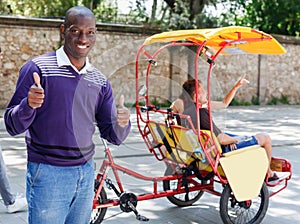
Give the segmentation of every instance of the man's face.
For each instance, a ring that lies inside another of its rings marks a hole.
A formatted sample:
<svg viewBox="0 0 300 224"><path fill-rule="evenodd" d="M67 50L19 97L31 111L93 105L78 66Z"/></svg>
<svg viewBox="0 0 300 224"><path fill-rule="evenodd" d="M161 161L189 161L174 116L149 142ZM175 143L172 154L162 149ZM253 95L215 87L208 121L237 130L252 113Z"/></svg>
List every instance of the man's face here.
<svg viewBox="0 0 300 224"><path fill-rule="evenodd" d="M72 59L78 60L85 59L89 52L95 44L96 36L96 32L95 19L90 16L75 16L70 19L70 23L61 27L61 34L65 40L64 47L66 53L72 62Z"/></svg>
<svg viewBox="0 0 300 224"><path fill-rule="evenodd" d="M199 83L198 92L198 100L200 104L204 104L207 103L207 94L205 89L202 83Z"/></svg>

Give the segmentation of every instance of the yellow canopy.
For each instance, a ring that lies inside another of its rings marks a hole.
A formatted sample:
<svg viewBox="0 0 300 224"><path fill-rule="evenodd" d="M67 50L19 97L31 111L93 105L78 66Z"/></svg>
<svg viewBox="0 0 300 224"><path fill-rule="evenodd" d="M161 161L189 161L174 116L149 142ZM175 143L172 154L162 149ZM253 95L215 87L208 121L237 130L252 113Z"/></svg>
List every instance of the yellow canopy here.
<svg viewBox="0 0 300 224"><path fill-rule="evenodd" d="M187 41L191 42L200 43L206 41L205 45L216 52L225 45L227 45L220 54L226 55L227 54L283 54L287 52L285 50L279 42L270 35L261 31L253 29L249 27L233 26L229 27L217 28L204 29L184 30L180 30L160 33L149 37L145 40L144 45L150 45L148 44L163 42L163 43L181 41Z"/></svg>

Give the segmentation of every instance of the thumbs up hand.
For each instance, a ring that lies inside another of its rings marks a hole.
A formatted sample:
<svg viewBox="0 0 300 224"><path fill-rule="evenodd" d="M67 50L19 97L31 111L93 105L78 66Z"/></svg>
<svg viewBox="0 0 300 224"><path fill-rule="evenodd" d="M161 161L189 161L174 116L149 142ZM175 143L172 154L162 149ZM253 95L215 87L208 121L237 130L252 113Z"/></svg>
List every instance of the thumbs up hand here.
<svg viewBox="0 0 300 224"><path fill-rule="evenodd" d="M33 74L33 78L35 83L30 87L28 94L28 104L31 108L35 109L41 107L44 101L44 90L41 85L40 82L40 76L37 74L39 73L34 72Z"/></svg>
<svg viewBox="0 0 300 224"><path fill-rule="evenodd" d="M119 101L119 106L117 110L117 121L119 126L123 127L127 126L130 118L130 110L129 112L128 108L124 107L124 95L121 95Z"/></svg>
<svg viewBox="0 0 300 224"><path fill-rule="evenodd" d="M38 88L42 88L40 82L40 77L37 72L35 72L33 73L34 83L35 81L34 85Z"/></svg>

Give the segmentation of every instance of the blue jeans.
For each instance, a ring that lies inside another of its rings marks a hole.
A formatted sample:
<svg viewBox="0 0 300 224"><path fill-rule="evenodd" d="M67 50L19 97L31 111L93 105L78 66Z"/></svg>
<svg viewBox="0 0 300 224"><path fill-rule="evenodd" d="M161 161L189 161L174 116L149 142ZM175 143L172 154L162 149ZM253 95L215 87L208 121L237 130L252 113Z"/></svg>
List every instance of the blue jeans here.
<svg viewBox="0 0 300 224"><path fill-rule="evenodd" d="M12 204L15 200L15 196L12 194L8 178L6 171L6 167L3 159L1 145L0 148L0 193L5 205L6 206Z"/></svg>
<svg viewBox="0 0 300 224"><path fill-rule="evenodd" d="M28 224L89 224L92 209L92 205L94 194L94 178L93 159L83 165L79 166L62 167L58 166L53 166L46 164L28 162L27 168L26 185L26 195L28 203Z"/></svg>

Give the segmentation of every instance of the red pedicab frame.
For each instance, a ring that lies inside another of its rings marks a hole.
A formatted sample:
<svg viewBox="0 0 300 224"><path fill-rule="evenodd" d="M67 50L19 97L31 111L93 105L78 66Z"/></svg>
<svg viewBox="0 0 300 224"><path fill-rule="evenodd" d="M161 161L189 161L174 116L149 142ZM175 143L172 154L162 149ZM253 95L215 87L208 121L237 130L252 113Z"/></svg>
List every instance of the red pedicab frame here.
<svg viewBox="0 0 300 224"><path fill-rule="evenodd" d="M224 158L219 149L218 143L213 134L200 130L199 113L200 104L196 104L197 118L197 128L194 127L189 116L182 114L176 114L168 109L161 109L155 105L151 105L149 101L149 78L151 67L156 64L156 57L161 51L174 46L196 46L194 66L196 93L198 93L198 69L199 57L209 49L212 54L207 56L209 67L207 78L207 88L208 102L210 102L210 79L214 63L219 55L242 53L249 54L281 54L286 52L282 46L271 36L263 32L246 27L227 27L223 28L195 30L172 31L154 35L146 39L144 43L138 50L136 58L136 102L137 124L139 131L149 150L157 160L165 162L167 168L164 176L152 177L143 175L115 163L109 148L104 140L106 158L102 163L95 180L95 193L91 223L101 223L108 207L119 206L123 212L134 212L138 220L147 221L148 219L137 212L136 207L138 201L167 197L170 202L178 206L188 206L193 204L202 196L203 192L208 192L217 196L221 196L220 203L220 215L224 223L260 223L264 217L268 207L268 199L287 187L288 181L291 177L291 165L287 160L280 158L272 158L272 167L278 171L289 171L290 176L274 184L264 183L256 198L238 201L233 193L228 180L220 164L220 159ZM172 122L178 118L186 120L195 134L209 164L210 170L201 170L189 169L189 162L181 160L178 153L173 155L169 150L177 150L176 148L180 143L182 134L189 130ZM143 180L153 182L153 192L137 195L125 191L121 182L118 171ZM148 61L144 82L141 85L139 61ZM152 55L144 48L153 43L163 43ZM117 198L109 199L104 188L104 183L116 193ZM155 120L152 114L160 114L166 117L165 122ZM244 210L239 216L232 218L232 212L231 208L235 208L235 214L237 209ZM258 207L254 209L254 215L249 216L250 210L254 204L254 200L258 200ZM117 186L114 185L108 175L109 170L112 170ZM273 193L269 194L267 187L278 187ZM175 137L171 138L166 136L168 131L175 132ZM223 191L218 190L215 186L216 182L223 187ZM208 106L211 128L212 126L210 104ZM163 183L163 191L159 187L159 183ZM144 93L140 95L142 86ZM180 134L176 136L178 130Z"/></svg>

